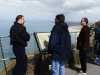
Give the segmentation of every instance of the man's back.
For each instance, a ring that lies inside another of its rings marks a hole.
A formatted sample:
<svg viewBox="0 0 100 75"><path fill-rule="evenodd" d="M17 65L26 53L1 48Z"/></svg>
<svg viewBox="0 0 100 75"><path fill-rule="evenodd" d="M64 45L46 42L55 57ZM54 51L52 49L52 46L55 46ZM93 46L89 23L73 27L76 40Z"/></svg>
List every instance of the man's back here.
<svg viewBox="0 0 100 75"><path fill-rule="evenodd" d="M71 51L71 40L70 36L67 25L65 23L61 25L55 25L51 33L50 39L49 42L49 49L51 53L58 55L61 59L66 60L68 58L69 58Z"/></svg>

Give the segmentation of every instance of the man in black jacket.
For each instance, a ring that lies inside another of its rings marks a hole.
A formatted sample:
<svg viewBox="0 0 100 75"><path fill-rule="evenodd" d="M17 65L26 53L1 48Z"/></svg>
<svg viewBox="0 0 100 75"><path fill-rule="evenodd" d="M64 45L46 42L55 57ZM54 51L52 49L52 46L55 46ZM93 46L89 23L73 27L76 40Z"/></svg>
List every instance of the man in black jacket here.
<svg viewBox="0 0 100 75"><path fill-rule="evenodd" d="M71 54L71 40L70 33L69 33L67 24L63 21L65 21L65 18L63 14L60 14L56 16L55 21L55 25L52 30L51 33L48 46L49 54L53 55L52 56L52 75L65 75L65 69L64 71L65 67L64 69L65 66L64 65L67 60L67 63L69 59Z"/></svg>
<svg viewBox="0 0 100 75"><path fill-rule="evenodd" d="M77 41L77 48L79 51L80 61L81 65L81 69L83 73L82 74L83 75L87 75L87 53L89 49L90 45L89 41L90 43L89 36L90 38L90 33L88 25L88 19L86 18L82 18L81 22L82 28L79 34ZM81 74L80 72L79 75L81 75Z"/></svg>
<svg viewBox="0 0 100 75"><path fill-rule="evenodd" d="M16 21L15 21L13 26L11 27L10 32L10 37L11 45L13 46L13 50L14 54L16 57L16 65L13 71L13 75L25 75L26 74L27 66L27 57L25 52L25 48L27 45L27 41L29 41L30 37L30 35L28 34L24 25L24 16L23 15L19 15L16 17Z"/></svg>

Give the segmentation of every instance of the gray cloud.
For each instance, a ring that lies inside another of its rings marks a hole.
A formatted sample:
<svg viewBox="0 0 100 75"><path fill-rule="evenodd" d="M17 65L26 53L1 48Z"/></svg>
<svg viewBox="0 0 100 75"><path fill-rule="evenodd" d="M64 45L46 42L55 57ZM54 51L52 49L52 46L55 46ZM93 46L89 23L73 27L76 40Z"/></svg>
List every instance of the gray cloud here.
<svg viewBox="0 0 100 75"><path fill-rule="evenodd" d="M99 19L100 13L99 15L100 11L100 10L97 9L100 9L100 0L0 0L0 16L11 15L15 16L15 15L19 14L23 14L30 17L35 18L33 19L37 18L37 19L42 17L44 19L52 19L52 16L53 18L56 14L61 13L63 13L70 18L72 19L70 20L77 20L75 19L76 17L80 19L83 16L87 16L92 20Z"/></svg>

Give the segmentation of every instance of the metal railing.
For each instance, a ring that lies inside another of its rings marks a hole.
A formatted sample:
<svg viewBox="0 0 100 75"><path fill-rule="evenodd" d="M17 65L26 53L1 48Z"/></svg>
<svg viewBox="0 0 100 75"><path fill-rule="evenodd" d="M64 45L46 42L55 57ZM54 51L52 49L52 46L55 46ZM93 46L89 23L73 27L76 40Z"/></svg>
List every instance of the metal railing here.
<svg viewBox="0 0 100 75"><path fill-rule="evenodd" d="M1 45L3 45L2 41L4 41L2 39L6 40L7 39L8 41L9 36L2 36L4 37L0 37L0 48L2 57L0 59L0 64L2 60L3 63L5 72L5 75L8 75L7 69L6 65L7 66L6 62L11 59L13 58L5 57L5 55L6 55L4 51L4 47ZM30 33L31 39L33 37L34 39L34 37L33 33ZM78 33L76 32L71 32L74 33ZM9 45L10 47L10 43L9 41ZM7 40L5 43L6 44ZM38 51L38 46L37 49ZM33 42L35 42L34 40ZM4 46L6 47L6 45ZM40 52L39 50L38 52Z"/></svg>
<svg viewBox="0 0 100 75"><path fill-rule="evenodd" d="M9 42L7 41L8 39L10 40L10 36L0 36L0 54L2 55L0 56L0 64L4 65L0 67L0 73L3 72L3 75L10 75L8 73L7 65L9 64L7 62L10 62L12 59L15 59L15 57L12 56L12 57L7 56L7 54L6 54L7 52L6 53L4 49L6 46L8 46L8 45L6 45L4 46L4 44L8 43L9 44L9 48L11 45L10 45L10 41ZM31 38L35 36L33 36L33 33L30 33ZM13 51L12 50L9 50L9 51L12 51L11 54ZM3 41L5 41L5 43ZM1 70L1 68L3 69ZM13 48L11 47L11 48ZM12 55L14 55L12 54ZM2 75L0 74L0 75ZM6 40L6 41L5 40ZM8 50L8 49L7 49Z"/></svg>
<svg viewBox="0 0 100 75"><path fill-rule="evenodd" d="M4 37L0 37L0 46L2 58L1 57L0 61L3 61L4 66L6 75L7 75L7 74L6 61L8 59L5 58L2 45L1 38L5 38Z"/></svg>
<svg viewBox="0 0 100 75"><path fill-rule="evenodd" d="M6 60L7 61L11 59L13 58L6 58L5 55L2 44L2 38L9 38L9 36L4 36L6 37L0 37L0 47L2 58L0 58L0 62L3 61L5 71L6 75L8 75L6 64ZM73 41L73 36L74 36L74 42L75 46L73 47L76 47L77 36L79 32L71 32L72 39ZM32 37L35 38L34 37L33 33L29 34L31 35L31 39ZM34 40L32 43L35 42ZM37 49L38 51L38 46ZM10 43L9 44L10 46ZM29 50L29 49L28 48L28 50ZM74 34L74 35L73 35L73 34ZM32 39L32 40L33 40L33 39Z"/></svg>

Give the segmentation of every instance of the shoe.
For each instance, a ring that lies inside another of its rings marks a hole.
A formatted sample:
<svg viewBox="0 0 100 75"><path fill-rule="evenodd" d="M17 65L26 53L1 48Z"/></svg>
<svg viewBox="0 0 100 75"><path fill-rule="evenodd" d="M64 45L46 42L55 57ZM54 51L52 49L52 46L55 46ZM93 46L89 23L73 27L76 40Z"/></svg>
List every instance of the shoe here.
<svg viewBox="0 0 100 75"><path fill-rule="evenodd" d="M87 73L82 73L82 75L87 75Z"/></svg>
<svg viewBox="0 0 100 75"><path fill-rule="evenodd" d="M83 73L81 69L78 74L79 75L83 75L81 74Z"/></svg>
<svg viewBox="0 0 100 75"><path fill-rule="evenodd" d="M79 73L83 73L83 71L81 69Z"/></svg>
<svg viewBox="0 0 100 75"><path fill-rule="evenodd" d="M83 75L83 73L78 73L78 75Z"/></svg>

